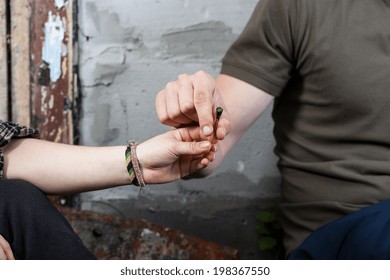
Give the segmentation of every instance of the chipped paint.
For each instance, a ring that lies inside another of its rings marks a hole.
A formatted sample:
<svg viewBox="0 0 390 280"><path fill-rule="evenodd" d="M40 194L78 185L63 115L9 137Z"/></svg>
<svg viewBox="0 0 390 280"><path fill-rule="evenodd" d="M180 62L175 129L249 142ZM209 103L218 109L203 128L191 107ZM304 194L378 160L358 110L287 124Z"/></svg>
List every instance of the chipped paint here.
<svg viewBox="0 0 390 280"><path fill-rule="evenodd" d="M61 21L61 18L58 14L54 16L50 10L48 13L48 20L45 24L44 33L44 42L42 50L42 60L48 64L50 71L50 81L54 83L61 77L62 56L65 56L67 52L66 45L62 42L65 36L65 32L64 23L66 23L65 19Z"/></svg>
<svg viewBox="0 0 390 280"><path fill-rule="evenodd" d="M30 30L32 30L34 35L30 36L31 40L29 47L31 69L35 70L31 82L31 93L32 107L31 112L33 124L32 125L40 130L42 139L50 141L66 143L73 143L74 139L73 130L73 119L75 111L74 101L76 96L77 86L72 86L77 82L73 80L75 68L73 66L77 61L73 56L74 39L78 37L74 35L75 18L76 14L74 10L73 1L60 1L46 0L34 1L30 0L33 15L30 21Z"/></svg>
<svg viewBox="0 0 390 280"><path fill-rule="evenodd" d="M65 77L68 71L68 58L66 55L62 61L62 67L61 65L62 71L62 77L60 78L65 79Z"/></svg>
<svg viewBox="0 0 390 280"><path fill-rule="evenodd" d="M53 1L55 2L55 7L56 5L57 9L62 9L60 8L64 7L66 1L64 0L57 0Z"/></svg>
<svg viewBox="0 0 390 280"><path fill-rule="evenodd" d="M40 104L41 112L43 112L48 111L44 109L47 108L47 105L45 101L47 100L48 92L47 87L41 87L40 91L41 97Z"/></svg>
<svg viewBox="0 0 390 280"><path fill-rule="evenodd" d="M224 22L218 21L207 21L181 28L168 29L161 37L161 47L163 55L167 58L172 57L177 57L182 56L188 58L190 57L199 59L200 58L215 59L213 58L225 52L227 48L235 38L231 27L227 26ZM203 12L209 13L207 9Z"/></svg>
<svg viewBox="0 0 390 280"><path fill-rule="evenodd" d="M128 65L126 65L126 53L124 48L118 47L110 47L105 49L101 52L93 56L87 61L85 62L83 66L85 69L89 69L88 72L95 73L93 80L83 79L84 86L88 86L90 87L98 85L110 86L114 82L116 77L122 73L127 70Z"/></svg>
<svg viewBox="0 0 390 280"><path fill-rule="evenodd" d="M50 98L48 102L49 108L49 109L53 109L54 107L54 95L50 95Z"/></svg>

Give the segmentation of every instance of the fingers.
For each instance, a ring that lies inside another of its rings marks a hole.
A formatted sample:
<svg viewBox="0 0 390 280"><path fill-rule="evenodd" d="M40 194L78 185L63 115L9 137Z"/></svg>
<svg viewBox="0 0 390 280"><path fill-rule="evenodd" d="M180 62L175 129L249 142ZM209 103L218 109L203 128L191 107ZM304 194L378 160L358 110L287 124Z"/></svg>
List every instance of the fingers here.
<svg viewBox="0 0 390 280"><path fill-rule="evenodd" d="M4 237L0 235L0 260L15 260L12 250L9 244L4 238Z"/></svg>
<svg viewBox="0 0 390 280"><path fill-rule="evenodd" d="M194 146L197 142L202 140L202 133L200 128L198 127L187 127L185 128L181 128L174 131L171 133L176 133L176 134L175 138L181 142L190 144ZM218 149L218 145L217 141L215 141L208 139L210 140L204 141L203 142L204 143L211 143L211 147L207 151L207 153L204 152L207 150L203 151L199 150L199 153L195 152L195 148L193 148L193 152L191 153L194 157L192 158L196 159L200 159L204 158L208 159L207 165L210 162L214 161L215 157L215 153L216 153ZM190 155L187 153L181 154L184 155ZM200 146L201 144L202 142L198 142ZM183 149L182 152L184 151Z"/></svg>
<svg viewBox="0 0 390 280"><path fill-rule="evenodd" d="M231 125L229 119L228 112L225 110L220 118L217 123L216 133L215 134L217 139L219 140L223 140L231 131Z"/></svg>
<svg viewBox="0 0 390 280"><path fill-rule="evenodd" d="M170 104L167 101L167 95L164 89L157 94L156 101L156 111L159 119L161 123L162 123L169 126L176 127L180 126L181 125L172 119L171 119L168 113L168 108L166 107Z"/></svg>
<svg viewBox="0 0 390 280"><path fill-rule="evenodd" d="M213 146L209 141L204 141L200 142L181 142L176 145L175 148L180 157L180 177L182 178L205 168L215 159L215 154Z"/></svg>
<svg viewBox="0 0 390 280"><path fill-rule="evenodd" d="M177 127L197 121L196 116L193 110L192 115L192 119L189 112L192 110L188 110L188 104L191 103L191 100L187 101L183 99L187 95L187 99L191 99L191 89L188 84L175 82L169 82L166 86L164 90L160 91L157 95L156 100L156 109L160 122L166 125ZM180 92L184 92L182 99L182 106L179 94L179 88Z"/></svg>
<svg viewBox="0 0 390 280"><path fill-rule="evenodd" d="M194 122L198 123L198 117L196 111L194 107L194 102L193 87L192 82L189 75L184 74L180 74L178 78L178 82L179 86L178 91L178 95L180 110L182 113Z"/></svg>
<svg viewBox="0 0 390 280"><path fill-rule="evenodd" d="M175 146L174 148L176 153L180 156L191 155L200 155L208 153L211 150L212 146L210 142L208 141L203 141L201 142L178 142Z"/></svg>
<svg viewBox="0 0 390 280"><path fill-rule="evenodd" d="M215 104L214 103L215 84L214 80L210 75L203 71L199 71L194 75L191 78L193 86L194 106L195 110L196 110L199 122L199 125L202 129L202 133L206 136L211 136L214 131L213 125L214 121L214 114L213 109Z"/></svg>
<svg viewBox="0 0 390 280"><path fill-rule="evenodd" d="M205 168L210 164L210 160L206 157L201 157L197 159L193 159L195 158L191 156L185 156L180 159L180 165L179 163L180 169L180 178L184 178L189 175L201 170Z"/></svg>
<svg viewBox="0 0 390 280"><path fill-rule="evenodd" d="M202 133L200 127L196 126L192 126L194 127L186 127L175 130L173 133L176 133L176 138L182 141L187 142L198 141L202 140Z"/></svg>
<svg viewBox="0 0 390 280"><path fill-rule="evenodd" d="M168 125L178 127L191 124L195 122L198 123L202 130L202 138L205 139L215 134L218 140L223 139L230 131L230 127L229 116L226 109L217 127L214 125L215 121L215 114L214 110L219 106L224 107L223 101L217 88L213 77L204 71L199 71L192 75L181 74L175 82L169 82L164 89L157 94L156 101L156 111L161 123Z"/></svg>

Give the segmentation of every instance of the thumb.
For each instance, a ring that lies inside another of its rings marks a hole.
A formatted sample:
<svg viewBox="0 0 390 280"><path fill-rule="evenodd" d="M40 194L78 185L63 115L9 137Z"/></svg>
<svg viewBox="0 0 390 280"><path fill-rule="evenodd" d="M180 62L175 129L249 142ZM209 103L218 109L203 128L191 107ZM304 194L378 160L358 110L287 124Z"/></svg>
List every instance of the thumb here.
<svg viewBox="0 0 390 280"><path fill-rule="evenodd" d="M1 234L0 237L0 260L15 260L12 250L9 244L4 238Z"/></svg>
<svg viewBox="0 0 390 280"><path fill-rule="evenodd" d="M180 155L200 155L209 152L211 149L211 142L209 141L195 142L181 142L179 141L174 147L175 151Z"/></svg>

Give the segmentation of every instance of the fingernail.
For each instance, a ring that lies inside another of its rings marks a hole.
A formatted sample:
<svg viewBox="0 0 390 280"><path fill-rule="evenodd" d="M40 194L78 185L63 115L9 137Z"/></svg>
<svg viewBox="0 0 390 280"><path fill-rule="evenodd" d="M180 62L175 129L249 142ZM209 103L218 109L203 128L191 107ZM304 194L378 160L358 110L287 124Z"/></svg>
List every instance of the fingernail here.
<svg viewBox="0 0 390 280"><path fill-rule="evenodd" d="M217 152L219 147L217 144L214 144L214 148L215 152Z"/></svg>
<svg viewBox="0 0 390 280"><path fill-rule="evenodd" d="M204 141L206 142L202 142L200 145L201 148L209 148L211 144L209 141Z"/></svg>
<svg viewBox="0 0 390 280"><path fill-rule="evenodd" d="M208 126L204 126L202 131L205 136L208 136L212 134L213 130L212 128Z"/></svg>

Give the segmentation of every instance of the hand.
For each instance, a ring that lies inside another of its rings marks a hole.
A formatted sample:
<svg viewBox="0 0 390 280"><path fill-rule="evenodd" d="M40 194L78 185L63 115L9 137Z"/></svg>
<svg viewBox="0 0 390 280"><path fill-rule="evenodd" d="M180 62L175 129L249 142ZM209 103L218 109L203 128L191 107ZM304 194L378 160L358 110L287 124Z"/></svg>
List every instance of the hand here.
<svg viewBox="0 0 390 280"><path fill-rule="evenodd" d="M231 128L229 114L217 87L216 86L214 78L205 72L200 71L192 75L180 74L177 81L167 83L166 87L157 94L156 101L156 108L158 117L162 123L174 127L187 126L197 122L202 129L202 138L205 139L210 136L215 135L217 140L223 140L228 133L229 135ZM217 107L222 107L224 111L216 126L215 124L215 111Z"/></svg>
<svg viewBox="0 0 390 280"><path fill-rule="evenodd" d="M165 183L181 178L207 167L210 162L214 160L214 148L210 141L201 141L201 132L199 127L188 127L186 128L174 129L164 134L157 136L142 143L137 146L137 155L142 167L144 179L146 184Z"/></svg>
<svg viewBox="0 0 390 280"><path fill-rule="evenodd" d="M15 260L13 253L9 244L3 237L3 236L0 235L0 260Z"/></svg>

